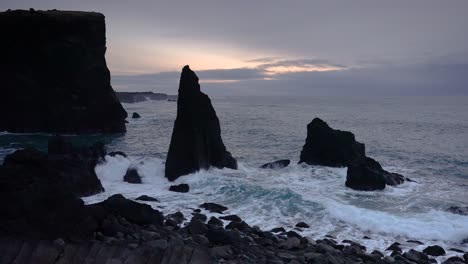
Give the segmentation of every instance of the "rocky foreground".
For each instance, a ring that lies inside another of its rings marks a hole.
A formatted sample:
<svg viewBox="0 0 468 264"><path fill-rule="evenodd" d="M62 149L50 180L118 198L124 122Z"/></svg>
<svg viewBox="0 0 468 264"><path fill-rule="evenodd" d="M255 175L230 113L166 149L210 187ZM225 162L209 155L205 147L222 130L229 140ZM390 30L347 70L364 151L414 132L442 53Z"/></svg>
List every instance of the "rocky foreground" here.
<svg viewBox="0 0 468 264"><path fill-rule="evenodd" d="M444 249L437 247L429 247L423 252L412 250L404 252L397 242L387 252L367 251L365 247L353 241L345 240L340 243L330 236L316 241L303 237L298 233L301 229L310 228L306 223L298 223L295 230L286 230L282 227L266 230L251 226L236 215L225 215L226 207L209 201L193 209L192 215L184 215L180 212L166 215L139 201L159 204L157 197L143 196L130 200L121 195L115 195L97 204L85 205L79 197L104 191L93 170L94 166L107 154L102 144L86 147L77 148L61 137L52 137L49 142L49 154L32 149L19 150L7 157L0 169L0 210L2 214L0 221L0 263L331 263L335 264L354 263L433 263L435 256L445 255ZM444 263L467 263L468 257L466 253L460 252L459 257L451 257ZM209 219L204 213L209 211L218 215ZM108 155L125 155L117 152Z"/></svg>

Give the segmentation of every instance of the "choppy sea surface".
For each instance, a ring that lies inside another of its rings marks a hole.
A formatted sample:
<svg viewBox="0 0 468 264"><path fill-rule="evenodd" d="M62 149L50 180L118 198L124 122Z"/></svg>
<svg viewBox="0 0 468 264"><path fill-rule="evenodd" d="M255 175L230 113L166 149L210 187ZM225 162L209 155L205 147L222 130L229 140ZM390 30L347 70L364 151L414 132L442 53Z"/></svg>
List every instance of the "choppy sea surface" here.
<svg viewBox="0 0 468 264"><path fill-rule="evenodd" d="M182 177L171 183L164 178L164 164L176 115L177 102L153 101L124 105L128 113L138 112L143 118L137 119L128 118L127 134L107 136L100 135L69 136L77 144L88 144L95 141L105 141L109 151L120 150L128 154L128 158L107 156L105 162L95 168L106 192L83 199L88 203L100 202L115 193L121 193L128 198L135 198L143 194L157 197L161 203L147 203L165 213L182 212L187 216L203 202L216 202L228 207L226 214L237 214L249 224L268 229L281 226L292 230L297 222L303 221L312 226L299 232L311 238L321 238L326 235L335 236L338 240L351 239L366 245L368 250L377 249L383 250L396 240L405 246L422 250L427 245L438 244L448 249L452 247L468 251L468 244L461 241L468 238L468 217L445 212L449 206L468 206L468 97L211 97L221 123L222 135L226 147L239 162L239 170L211 169ZM306 125L315 117L320 117L333 128L353 132L358 141L365 143L367 155L376 159L389 171L400 173L416 181L380 191L360 192L345 187L346 169L297 164L306 136ZM18 134L0 133L0 159L19 148L33 146L46 150L48 134ZM136 167L142 176L143 185L123 183L122 177L129 166ZM281 169L258 169L260 165L278 159L291 159L291 166ZM168 192L170 184L189 183L190 193ZM425 246L418 246L405 241L412 239L422 241ZM454 255L454 251L448 251L448 256ZM363 239L364 235L373 239Z"/></svg>

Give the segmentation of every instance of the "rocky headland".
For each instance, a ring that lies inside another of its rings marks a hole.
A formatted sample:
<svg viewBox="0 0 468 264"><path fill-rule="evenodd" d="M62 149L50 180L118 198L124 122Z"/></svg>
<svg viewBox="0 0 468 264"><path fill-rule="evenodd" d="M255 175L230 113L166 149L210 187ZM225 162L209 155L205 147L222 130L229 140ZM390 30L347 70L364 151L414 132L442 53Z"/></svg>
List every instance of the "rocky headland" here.
<svg viewBox="0 0 468 264"><path fill-rule="evenodd" d="M105 18L103 14L91 12L52 11L19 10L0 12L0 22L2 26L2 41L0 41L0 78L2 79L0 103L0 112L5 113L0 116L0 131L23 133L28 132L63 133L77 134L82 133L108 133L125 132L125 119L127 115L110 84L110 73L107 67L105 58L106 46L106 37Z"/></svg>

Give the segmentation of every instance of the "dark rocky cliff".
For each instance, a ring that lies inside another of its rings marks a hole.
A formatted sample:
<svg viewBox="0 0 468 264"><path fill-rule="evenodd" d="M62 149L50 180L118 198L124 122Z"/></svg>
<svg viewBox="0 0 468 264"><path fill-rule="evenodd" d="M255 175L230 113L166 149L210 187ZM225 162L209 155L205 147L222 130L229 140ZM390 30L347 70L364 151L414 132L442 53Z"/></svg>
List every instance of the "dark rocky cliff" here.
<svg viewBox="0 0 468 264"><path fill-rule="evenodd" d="M0 43L0 114L0 131L21 132L86 133L102 133L124 132L126 113L116 96L110 84L110 74L105 61L106 44L104 15L98 13L86 12L17 10L0 13L0 21L2 36Z"/></svg>

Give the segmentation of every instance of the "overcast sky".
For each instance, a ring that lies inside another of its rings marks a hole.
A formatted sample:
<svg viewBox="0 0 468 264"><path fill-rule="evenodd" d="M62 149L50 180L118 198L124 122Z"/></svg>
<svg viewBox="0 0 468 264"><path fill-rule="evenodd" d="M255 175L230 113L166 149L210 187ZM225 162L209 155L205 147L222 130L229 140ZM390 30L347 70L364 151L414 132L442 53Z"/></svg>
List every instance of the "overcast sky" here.
<svg viewBox="0 0 468 264"><path fill-rule="evenodd" d="M260 94L264 93L281 94L295 93L315 95L354 94L413 95L468 95L468 0L403 0L381 1L376 0L270 1L238 0L234 1L208 0L189 1L129 0L74 0L1 0L0 9L53 9L95 11L105 13L107 28L107 61L113 77L113 85L116 90L147 90L176 93L180 69L187 64L201 77L202 87L215 94Z"/></svg>

